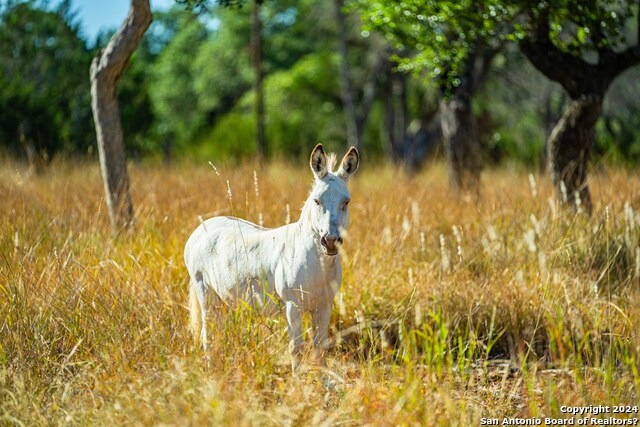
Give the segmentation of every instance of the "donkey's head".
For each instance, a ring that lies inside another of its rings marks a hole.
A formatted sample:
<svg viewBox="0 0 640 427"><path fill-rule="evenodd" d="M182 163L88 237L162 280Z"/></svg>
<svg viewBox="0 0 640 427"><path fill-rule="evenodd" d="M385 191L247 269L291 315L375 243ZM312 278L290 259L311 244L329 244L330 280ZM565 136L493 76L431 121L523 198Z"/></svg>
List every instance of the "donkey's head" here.
<svg viewBox="0 0 640 427"><path fill-rule="evenodd" d="M334 256L338 253L337 245L342 244L341 230L348 228L349 220L349 210L350 194L347 187L347 180L359 167L359 155L356 147L351 147L345 155L337 171L333 172L335 161L335 156L326 157L322 144L318 144L311 153L310 165L316 179L308 201L310 212L311 225L315 233L320 238L320 243L326 255Z"/></svg>

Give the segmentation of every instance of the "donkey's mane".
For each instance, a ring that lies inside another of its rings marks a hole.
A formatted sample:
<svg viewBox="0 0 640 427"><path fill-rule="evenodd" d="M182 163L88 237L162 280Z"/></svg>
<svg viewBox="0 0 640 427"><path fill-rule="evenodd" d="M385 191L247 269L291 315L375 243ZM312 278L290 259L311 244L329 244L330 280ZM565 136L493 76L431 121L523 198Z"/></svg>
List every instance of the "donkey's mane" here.
<svg viewBox="0 0 640 427"><path fill-rule="evenodd" d="M329 153L327 156L327 166L328 172L333 173L334 171L335 166L337 162L337 157L335 153Z"/></svg>

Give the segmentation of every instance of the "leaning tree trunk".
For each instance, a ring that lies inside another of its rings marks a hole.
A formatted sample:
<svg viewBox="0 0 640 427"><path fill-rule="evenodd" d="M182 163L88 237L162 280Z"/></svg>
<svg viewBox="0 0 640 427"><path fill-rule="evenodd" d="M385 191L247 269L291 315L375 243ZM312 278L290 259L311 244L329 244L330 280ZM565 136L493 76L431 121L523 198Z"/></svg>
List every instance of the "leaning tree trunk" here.
<svg viewBox="0 0 640 427"><path fill-rule="evenodd" d="M107 205L112 226L116 229L130 226L133 222L133 209L130 194L119 108L116 92L118 81L125 69L132 55L150 24L152 19L149 0L131 0L131 5L128 15L120 28L112 37L106 47L92 61L90 72L93 117L95 123L99 155Z"/></svg>
<svg viewBox="0 0 640 427"><path fill-rule="evenodd" d="M553 182L557 187L561 202L569 204L579 210L583 207L587 212L591 211L592 202L587 182L587 167L594 136L594 128L602 110L602 97L598 95L586 95L571 101L549 136L547 143L547 154L548 168Z"/></svg>
<svg viewBox="0 0 640 427"><path fill-rule="evenodd" d="M444 144L448 162L450 186L453 191L469 191L477 194L479 190L481 166L479 137L476 118L472 111L471 101L469 97L453 97L440 101L440 118Z"/></svg>

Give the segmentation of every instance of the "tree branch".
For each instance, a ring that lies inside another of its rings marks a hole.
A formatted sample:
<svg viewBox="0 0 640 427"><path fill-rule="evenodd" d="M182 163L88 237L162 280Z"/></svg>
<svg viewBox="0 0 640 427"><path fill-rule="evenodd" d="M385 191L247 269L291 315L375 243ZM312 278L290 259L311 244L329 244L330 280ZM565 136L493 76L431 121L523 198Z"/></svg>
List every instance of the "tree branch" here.
<svg viewBox="0 0 640 427"><path fill-rule="evenodd" d="M528 37L519 44L521 50L533 65L548 78L561 84L573 99L578 97L585 92L584 82L591 81L593 76L598 73L598 67L588 63L581 58L562 51L553 43L550 37L549 10L547 5L538 16L530 16L532 28Z"/></svg>
<svg viewBox="0 0 640 427"><path fill-rule="evenodd" d="M107 45L99 55L94 60L91 67L91 75L96 77L103 76L114 81L117 81L125 69L132 54L135 50L150 24L152 20L152 16L150 8L149 0L131 0L131 6L124 23L112 37Z"/></svg>
<svg viewBox="0 0 640 427"><path fill-rule="evenodd" d="M640 63L640 43L621 52L611 56L611 60L601 64L601 68L607 72L612 81L617 76L628 69Z"/></svg>

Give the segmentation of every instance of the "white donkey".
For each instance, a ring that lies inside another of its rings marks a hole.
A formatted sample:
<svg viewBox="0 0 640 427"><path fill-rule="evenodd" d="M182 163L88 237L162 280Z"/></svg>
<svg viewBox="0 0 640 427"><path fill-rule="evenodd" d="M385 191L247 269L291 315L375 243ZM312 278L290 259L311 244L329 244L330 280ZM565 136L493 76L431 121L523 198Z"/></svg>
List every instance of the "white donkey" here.
<svg viewBox="0 0 640 427"><path fill-rule="evenodd" d="M322 358L334 297L341 285L342 273L338 245L342 244L341 232L348 226L350 194L347 187L347 180L359 167L359 154L355 147L351 147L344 157L337 172L332 172L335 156L328 159L320 143L311 152L310 165L315 177L315 183L304 205L298 222L273 229L266 229L244 220L232 217L216 217L206 220L195 230L186 243L184 257L190 276L190 300L191 328L196 336L200 327L200 337L203 347L207 349L207 305L209 290L213 289L223 302L232 305L242 300L255 307L275 307L269 298L276 295L284 302L290 340L289 348L294 369L300 360L302 341L302 313L311 313L314 333L314 346Z"/></svg>

